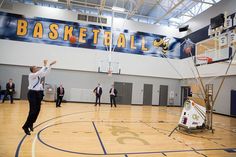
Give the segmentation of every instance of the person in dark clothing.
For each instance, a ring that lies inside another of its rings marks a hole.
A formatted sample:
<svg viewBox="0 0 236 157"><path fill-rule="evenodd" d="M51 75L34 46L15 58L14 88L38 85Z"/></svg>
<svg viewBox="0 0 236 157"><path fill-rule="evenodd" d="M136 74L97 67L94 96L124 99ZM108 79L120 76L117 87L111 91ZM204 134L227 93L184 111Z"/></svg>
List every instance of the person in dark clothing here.
<svg viewBox="0 0 236 157"><path fill-rule="evenodd" d="M2 93L1 88L1 84L0 86L0 101L1 99Z"/></svg>
<svg viewBox="0 0 236 157"><path fill-rule="evenodd" d="M15 84L14 84L12 79L9 79L9 81L6 85L6 91L2 101L3 104L8 95L10 96L10 100L12 105L13 103L13 95L15 91Z"/></svg>
<svg viewBox="0 0 236 157"><path fill-rule="evenodd" d="M101 106L100 101L102 93L102 89L99 83L98 86L92 91L95 93L96 97L95 105L96 107L98 102L100 107L100 104Z"/></svg>
<svg viewBox="0 0 236 157"><path fill-rule="evenodd" d="M0 101L2 99L2 95L6 95L4 94L6 93L3 94L3 91L1 89L1 84L0 87Z"/></svg>
<svg viewBox="0 0 236 157"><path fill-rule="evenodd" d="M56 107L61 107L61 103L64 95L65 93L65 91L61 83L60 87L57 88L57 94Z"/></svg>
<svg viewBox="0 0 236 157"><path fill-rule="evenodd" d="M113 105L113 103L116 108L116 100L115 100L117 96L117 92L118 93L116 89L115 90L114 85L112 85L112 87L109 92L110 96L110 103L112 108Z"/></svg>
<svg viewBox="0 0 236 157"><path fill-rule="evenodd" d="M43 100L44 94L44 82L45 81L41 80L40 85L40 90L41 102Z"/></svg>

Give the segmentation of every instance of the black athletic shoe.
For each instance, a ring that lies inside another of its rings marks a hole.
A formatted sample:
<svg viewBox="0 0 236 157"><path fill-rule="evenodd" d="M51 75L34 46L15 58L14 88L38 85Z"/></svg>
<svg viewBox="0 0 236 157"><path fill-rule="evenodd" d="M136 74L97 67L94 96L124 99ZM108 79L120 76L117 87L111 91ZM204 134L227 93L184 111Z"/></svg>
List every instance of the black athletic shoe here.
<svg viewBox="0 0 236 157"><path fill-rule="evenodd" d="M24 131L26 135L31 135L29 130L27 129L29 128L22 127L22 128Z"/></svg>

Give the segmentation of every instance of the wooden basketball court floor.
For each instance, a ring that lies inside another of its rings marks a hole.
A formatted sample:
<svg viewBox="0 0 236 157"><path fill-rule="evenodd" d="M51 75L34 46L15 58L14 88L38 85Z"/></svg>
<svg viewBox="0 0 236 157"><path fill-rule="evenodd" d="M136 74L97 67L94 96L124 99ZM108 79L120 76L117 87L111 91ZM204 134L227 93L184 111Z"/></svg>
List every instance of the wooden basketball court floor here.
<svg viewBox="0 0 236 157"><path fill-rule="evenodd" d="M0 104L0 157L77 157L143 157L162 157L166 156L171 157L188 157L207 157L236 157L236 119L224 116L214 114L214 123L215 133L213 134L209 131L199 132L195 132L191 134L179 131L174 132L169 138L169 133L176 127L182 108L178 107L137 106L125 105L120 105L116 108L112 108L108 105L103 105L100 107L96 107L92 104L72 103L63 103L61 108L56 108L54 103L44 102L42 105L41 112L36 123L34 132L30 136L26 136L21 128L25 120L28 113L28 101L15 101L15 104L10 104L7 102Z"/></svg>

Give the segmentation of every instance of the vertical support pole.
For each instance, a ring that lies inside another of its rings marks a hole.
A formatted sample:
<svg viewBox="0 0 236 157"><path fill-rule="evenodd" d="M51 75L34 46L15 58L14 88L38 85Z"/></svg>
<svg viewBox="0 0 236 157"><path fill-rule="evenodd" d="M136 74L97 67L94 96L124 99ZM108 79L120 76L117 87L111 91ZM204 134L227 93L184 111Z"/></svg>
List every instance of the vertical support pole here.
<svg viewBox="0 0 236 157"><path fill-rule="evenodd" d="M206 84L206 88L205 86L206 92L205 91L206 95L205 99L206 103L206 125L207 129L208 129L212 130L213 128L212 129L213 115L212 117L213 113L213 84Z"/></svg>
<svg viewBox="0 0 236 157"><path fill-rule="evenodd" d="M109 68L108 66L108 72L112 70L111 66L112 58L112 54L113 40L113 31L114 33L113 26L114 16L114 12L112 9L111 27L111 33L110 42L109 53L108 58L108 62L109 66L108 64Z"/></svg>
<svg viewBox="0 0 236 157"><path fill-rule="evenodd" d="M195 79L200 82L200 86L199 84L200 88L201 94L204 95L204 99L206 95L206 93L202 79L200 75L200 73L195 63L194 65L195 69L197 73L197 77ZM194 63L193 55L191 51L190 53L191 57Z"/></svg>
<svg viewBox="0 0 236 157"><path fill-rule="evenodd" d="M111 36L110 40L111 38L110 45L110 49L109 47L110 54L112 52L113 40L113 26L114 16L114 12L112 9L112 13L111 24Z"/></svg>

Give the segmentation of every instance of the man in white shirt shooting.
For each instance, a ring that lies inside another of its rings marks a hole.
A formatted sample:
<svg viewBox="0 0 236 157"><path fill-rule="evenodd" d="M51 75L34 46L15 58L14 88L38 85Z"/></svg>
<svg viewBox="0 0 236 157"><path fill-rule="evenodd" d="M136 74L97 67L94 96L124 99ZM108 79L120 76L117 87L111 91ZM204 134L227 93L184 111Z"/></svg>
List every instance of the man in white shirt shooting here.
<svg viewBox="0 0 236 157"><path fill-rule="evenodd" d="M41 91L41 87L40 82L42 77L44 77L50 72L51 68L52 65L56 63L56 61L52 62L48 68L47 66L46 68L48 60L44 60L44 66L40 69L35 66L30 67L30 72L31 72L28 77L29 84L28 89L28 93L29 109L29 113L26 121L22 128L27 135L30 135L30 131L33 131L33 122L34 124L39 114L41 106L41 102L42 98L40 91Z"/></svg>

